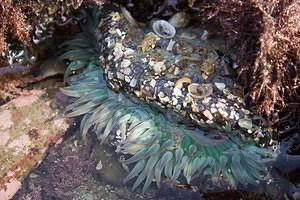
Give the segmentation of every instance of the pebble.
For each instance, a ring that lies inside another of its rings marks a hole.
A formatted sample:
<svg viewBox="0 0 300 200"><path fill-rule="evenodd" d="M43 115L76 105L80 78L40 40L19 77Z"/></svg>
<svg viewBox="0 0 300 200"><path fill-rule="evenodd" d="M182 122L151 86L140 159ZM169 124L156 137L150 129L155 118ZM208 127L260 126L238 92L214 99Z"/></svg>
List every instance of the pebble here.
<svg viewBox="0 0 300 200"><path fill-rule="evenodd" d="M218 110L215 108L211 108L211 113L216 113Z"/></svg>
<svg viewBox="0 0 300 200"><path fill-rule="evenodd" d="M124 59L121 63L121 68L126 68L130 66L131 65L131 61L128 59Z"/></svg>
<svg viewBox="0 0 300 200"><path fill-rule="evenodd" d="M130 48L126 48L124 52L124 56L126 57L130 57L134 55L135 51L134 50Z"/></svg>
<svg viewBox="0 0 300 200"><path fill-rule="evenodd" d="M181 110L182 106L179 104L177 104L175 108L178 110Z"/></svg>
<svg viewBox="0 0 300 200"><path fill-rule="evenodd" d="M125 77L124 74L123 74L119 72L117 72L117 78L121 80L124 80Z"/></svg>
<svg viewBox="0 0 300 200"><path fill-rule="evenodd" d="M128 84L131 80L129 76L125 76L125 80Z"/></svg>
<svg viewBox="0 0 300 200"><path fill-rule="evenodd" d="M178 104L178 100L176 98L172 98L173 102L172 100L172 103L174 106Z"/></svg>
<svg viewBox="0 0 300 200"><path fill-rule="evenodd" d="M160 99L165 97L165 94L162 92L160 92L159 91L158 96Z"/></svg>
<svg viewBox="0 0 300 200"><path fill-rule="evenodd" d="M206 41L208 39L209 33L207 30L204 30L201 36L201 40L204 41Z"/></svg>
<svg viewBox="0 0 300 200"><path fill-rule="evenodd" d="M219 108L218 111L224 118L227 118L229 114L225 111L223 109Z"/></svg>
<svg viewBox="0 0 300 200"><path fill-rule="evenodd" d="M179 75L180 71L178 67L175 67L173 74L175 75Z"/></svg>
<svg viewBox="0 0 300 200"><path fill-rule="evenodd" d="M156 62L154 61L150 61L149 63L150 67L151 65L152 67L155 72L155 73L159 74L163 71L166 70L165 61L160 61Z"/></svg>
<svg viewBox="0 0 300 200"><path fill-rule="evenodd" d="M180 89L176 87L174 87L173 92L173 94L177 97L178 97L182 96L182 92L181 89Z"/></svg>
<svg viewBox="0 0 300 200"><path fill-rule="evenodd" d="M96 166L96 170L101 170L103 167L101 160L100 159Z"/></svg>
<svg viewBox="0 0 300 200"><path fill-rule="evenodd" d="M154 79L153 78L150 82L150 86L153 88L154 88L156 84L156 80Z"/></svg>
<svg viewBox="0 0 300 200"><path fill-rule="evenodd" d="M219 89L221 91L223 91L225 89L226 85L223 83L219 82L215 82L214 84L218 90Z"/></svg>
<svg viewBox="0 0 300 200"><path fill-rule="evenodd" d="M135 87L137 83L137 79L133 78L130 82L130 86L133 87Z"/></svg>
<svg viewBox="0 0 300 200"><path fill-rule="evenodd" d="M241 128L250 129L252 129L253 125L252 120L251 119L243 118L241 119L239 119L238 124Z"/></svg>
<svg viewBox="0 0 300 200"><path fill-rule="evenodd" d="M203 114L207 119L212 120L213 120L214 117L213 116L209 110L205 110L203 113Z"/></svg>
<svg viewBox="0 0 300 200"><path fill-rule="evenodd" d="M219 101L216 105L217 108L225 108L226 107L224 103L220 102Z"/></svg>
<svg viewBox="0 0 300 200"><path fill-rule="evenodd" d="M132 71L131 69L127 67L127 68L124 69L124 74L126 75L130 75Z"/></svg>

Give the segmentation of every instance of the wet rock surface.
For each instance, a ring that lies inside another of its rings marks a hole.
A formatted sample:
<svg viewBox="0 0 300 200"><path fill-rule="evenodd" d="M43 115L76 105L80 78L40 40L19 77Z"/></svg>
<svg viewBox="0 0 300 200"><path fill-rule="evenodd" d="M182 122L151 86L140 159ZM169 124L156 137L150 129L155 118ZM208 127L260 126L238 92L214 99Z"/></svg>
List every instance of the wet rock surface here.
<svg viewBox="0 0 300 200"><path fill-rule="evenodd" d="M0 164L0 199L5 200L10 199L21 186L22 181L34 166L38 164L43 159L50 144L61 142L62 137L69 125L65 119L57 118L57 111L50 109L50 102L45 91L41 90L32 90L21 96L0 107Z"/></svg>

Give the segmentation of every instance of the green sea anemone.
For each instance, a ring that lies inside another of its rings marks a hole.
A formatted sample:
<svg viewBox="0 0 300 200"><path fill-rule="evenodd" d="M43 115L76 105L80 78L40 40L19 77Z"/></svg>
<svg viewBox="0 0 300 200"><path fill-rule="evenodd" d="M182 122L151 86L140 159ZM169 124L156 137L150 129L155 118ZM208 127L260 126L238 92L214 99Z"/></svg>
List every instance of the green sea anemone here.
<svg viewBox="0 0 300 200"><path fill-rule="evenodd" d="M65 81L69 86L63 88L62 92L74 100L71 104L66 107L65 117L83 116L80 127L83 138L88 137L88 132L93 131L101 143L108 142L116 148L116 152L126 155L122 163L133 168L123 182L136 178L133 186L134 190L144 181L143 192L147 189L154 180L159 188L163 178L167 178L173 181L177 180L181 177L185 177L187 184L197 177L207 177L225 181L235 188L239 186L256 185L263 179L267 172L266 164L276 155L269 149L256 146L254 142L242 138L237 130L226 131L222 128L208 132L200 127L196 128L177 122L181 121L179 116L171 111L155 107L127 94L117 93L109 89L98 60L101 50L101 43L96 39L102 37L97 35L96 31L101 10L94 8L87 12L87 23L82 27L83 31L61 45L64 51L60 58L69 60L69 64L65 74Z"/></svg>

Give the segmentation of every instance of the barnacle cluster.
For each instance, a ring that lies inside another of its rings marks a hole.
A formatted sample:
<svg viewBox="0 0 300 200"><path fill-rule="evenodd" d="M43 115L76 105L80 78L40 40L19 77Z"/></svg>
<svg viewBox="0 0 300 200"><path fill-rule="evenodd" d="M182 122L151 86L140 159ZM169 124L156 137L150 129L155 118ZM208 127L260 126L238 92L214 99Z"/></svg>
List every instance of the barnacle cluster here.
<svg viewBox="0 0 300 200"><path fill-rule="evenodd" d="M121 154L123 164L129 166L131 170L124 182L137 178L133 185L134 190L144 181L143 192L147 189L154 180L159 187L163 178L167 178L175 182L184 176L188 184L197 178L205 178L218 183L222 182L233 188L241 186L256 185L265 178L267 171L266 164L277 155L270 149L257 146L252 139L242 137L240 129L224 130L227 128L220 126L214 129L205 129L200 126L192 127L185 123L185 116L176 111L164 106L158 106L146 101L129 89L140 85L136 82L128 81L122 82L117 70L110 77L111 66L103 65L103 61L108 62L115 62L116 69L122 65L131 66L126 61L118 62L117 57L121 58L127 53L123 51L124 46L116 41L111 41L107 38L109 32L113 38L115 33L121 38L126 36L119 30L109 31L114 24L103 27L98 27L100 11L97 7L86 12L87 21L82 32L62 44L65 51L60 58L70 60L65 75L65 80L68 85L61 91L75 100L65 108L65 117L83 116L80 128L84 138L88 136L89 131L93 131L97 135L97 139L102 143L106 142L116 148L116 152ZM108 19L120 19L121 13L113 11ZM183 86L192 82L186 78L177 83ZM113 46L114 57L109 58L109 48ZM153 65L160 68L155 60ZM126 83L125 88L121 83ZM122 23L128 23L124 19ZM141 56L140 65L143 61ZM130 55L131 50L127 49ZM196 92L198 88L193 88Z"/></svg>

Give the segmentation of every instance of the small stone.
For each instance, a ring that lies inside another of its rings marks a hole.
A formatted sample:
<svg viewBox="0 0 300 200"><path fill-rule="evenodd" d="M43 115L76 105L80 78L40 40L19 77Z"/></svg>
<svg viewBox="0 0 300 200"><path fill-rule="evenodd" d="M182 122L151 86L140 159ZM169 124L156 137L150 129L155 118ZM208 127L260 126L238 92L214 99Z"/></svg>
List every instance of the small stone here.
<svg viewBox="0 0 300 200"><path fill-rule="evenodd" d="M113 53L114 57L115 57L114 60L115 61L119 60L124 54L123 51L123 47L122 43L116 43Z"/></svg>
<svg viewBox="0 0 300 200"><path fill-rule="evenodd" d="M175 109L180 110L181 110L181 107L183 107L179 104L177 104L175 108Z"/></svg>
<svg viewBox="0 0 300 200"><path fill-rule="evenodd" d="M109 80L112 80L113 78L113 72L112 74L111 72L107 74Z"/></svg>
<svg viewBox="0 0 300 200"><path fill-rule="evenodd" d="M121 68L126 68L130 66L131 65L131 61L128 59L124 59L121 63Z"/></svg>
<svg viewBox="0 0 300 200"><path fill-rule="evenodd" d="M133 87L135 87L137 84L137 79L133 78L130 82L130 86Z"/></svg>
<svg viewBox="0 0 300 200"><path fill-rule="evenodd" d="M160 98L164 98L165 96L165 95L162 91L158 93L158 97Z"/></svg>
<svg viewBox="0 0 300 200"><path fill-rule="evenodd" d="M207 30L204 30L201 36L201 40L206 41L208 39L209 33Z"/></svg>
<svg viewBox="0 0 300 200"><path fill-rule="evenodd" d="M217 108L225 108L226 106L224 103L220 102L219 101L216 105Z"/></svg>
<svg viewBox="0 0 300 200"><path fill-rule="evenodd" d="M124 69L124 74L126 75L130 75L132 71L131 69L127 67L127 68Z"/></svg>
<svg viewBox="0 0 300 200"><path fill-rule="evenodd" d="M124 55L126 57L130 57L134 55L135 51L133 49L129 48L125 48Z"/></svg>
<svg viewBox="0 0 300 200"><path fill-rule="evenodd" d="M173 100L172 103L174 106L178 104L178 100L175 98L171 99Z"/></svg>
<svg viewBox="0 0 300 200"><path fill-rule="evenodd" d="M155 73L159 74L163 71L166 70L165 61L161 61L155 62L157 61L150 60L149 65L152 66L152 67L155 72Z"/></svg>
<svg viewBox="0 0 300 200"><path fill-rule="evenodd" d="M129 83L131 80L129 76L125 76L125 82Z"/></svg>
<svg viewBox="0 0 300 200"><path fill-rule="evenodd" d="M227 118L229 114L225 111L223 109L219 108L218 111L224 118Z"/></svg>
<svg viewBox="0 0 300 200"><path fill-rule="evenodd" d="M156 80L154 79L153 78L150 82L150 86L153 88L154 88L156 84Z"/></svg>
<svg viewBox="0 0 300 200"><path fill-rule="evenodd" d="M223 91L225 89L226 85L224 83L216 82L214 84L218 90L219 89L221 91Z"/></svg>
<svg viewBox="0 0 300 200"><path fill-rule="evenodd" d="M143 58L141 59L142 63L147 63L148 62L147 58Z"/></svg>
<svg viewBox="0 0 300 200"><path fill-rule="evenodd" d="M123 36L122 35L122 34L121 30L117 28L116 30L115 30L119 37Z"/></svg>
<svg viewBox="0 0 300 200"><path fill-rule="evenodd" d="M176 87L174 87L173 92L173 94L177 97L178 97L182 96L182 92L181 89L180 89Z"/></svg>
<svg viewBox="0 0 300 200"><path fill-rule="evenodd" d="M117 72L117 78L121 80L124 80L125 77L124 74L123 74L119 72Z"/></svg>
<svg viewBox="0 0 300 200"><path fill-rule="evenodd" d="M166 97L160 99L162 103L169 103L170 102L170 98L168 96L164 96Z"/></svg>
<svg viewBox="0 0 300 200"><path fill-rule="evenodd" d="M96 166L96 170L101 170L103 167L101 160L100 159Z"/></svg>
<svg viewBox="0 0 300 200"><path fill-rule="evenodd" d="M211 108L210 112L211 110L211 113L216 113L218 110L215 108Z"/></svg>
<svg viewBox="0 0 300 200"><path fill-rule="evenodd" d="M107 57L108 61L109 61L113 59L113 57L114 56L110 55Z"/></svg>
<svg viewBox="0 0 300 200"><path fill-rule="evenodd" d="M205 97L202 101L203 104L208 104L212 98L210 97Z"/></svg>
<svg viewBox="0 0 300 200"><path fill-rule="evenodd" d="M178 66L177 68L176 66L173 74L175 75L179 75L180 70L179 70Z"/></svg>
<svg viewBox="0 0 300 200"><path fill-rule="evenodd" d="M252 129L253 125L252 120L247 118L241 118L243 119L239 119L238 124L241 128L244 128L248 130Z"/></svg>
<svg viewBox="0 0 300 200"><path fill-rule="evenodd" d="M210 111L209 110L205 110L203 113L203 114L207 119L212 120L214 118Z"/></svg>

